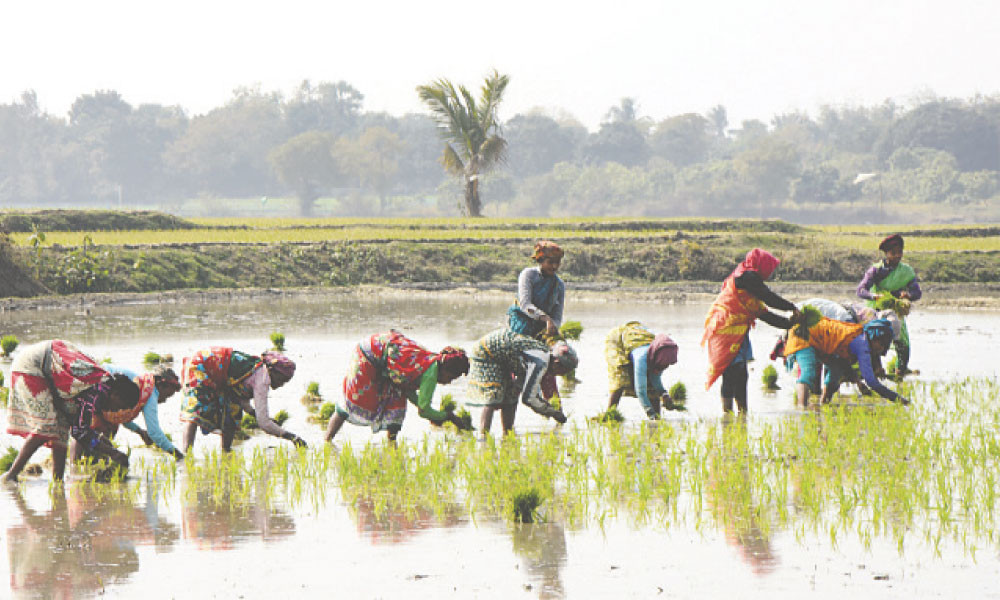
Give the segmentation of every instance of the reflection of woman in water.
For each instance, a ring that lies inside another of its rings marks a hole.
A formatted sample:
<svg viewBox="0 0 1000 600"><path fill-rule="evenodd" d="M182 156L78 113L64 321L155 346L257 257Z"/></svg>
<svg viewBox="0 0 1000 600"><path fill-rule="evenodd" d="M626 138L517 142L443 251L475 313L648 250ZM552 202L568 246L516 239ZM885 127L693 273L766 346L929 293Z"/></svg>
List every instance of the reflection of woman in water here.
<svg viewBox="0 0 1000 600"><path fill-rule="evenodd" d="M422 506L414 506L407 509L376 509L375 502L370 499L359 499L355 502L353 513L357 520L358 533L369 533L372 544L398 544L407 541L420 531L436 528L441 529L457 526L460 522L459 515L464 512L459 505L449 504L441 512Z"/></svg>
<svg viewBox="0 0 1000 600"><path fill-rule="evenodd" d="M137 572L139 565L136 543L170 546L179 538L175 526L158 518L155 507L140 508L130 501L127 496L108 495L98 500L86 497L85 488L70 488L68 501L64 487L56 487L51 494L52 507L43 514L29 507L19 487L7 489L24 522L7 529L6 533L10 563L10 586L15 595L25 594L48 598L70 598L102 589L107 584Z"/></svg>
<svg viewBox="0 0 1000 600"><path fill-rule="evenodd" d="M564 526L554 523L516 524L512 526L511 535L514 552L522 558L526 571L533 582L540 586L539 598L562 598L565 593L561 577L561 570L566 564L567 550Z"/></svg>

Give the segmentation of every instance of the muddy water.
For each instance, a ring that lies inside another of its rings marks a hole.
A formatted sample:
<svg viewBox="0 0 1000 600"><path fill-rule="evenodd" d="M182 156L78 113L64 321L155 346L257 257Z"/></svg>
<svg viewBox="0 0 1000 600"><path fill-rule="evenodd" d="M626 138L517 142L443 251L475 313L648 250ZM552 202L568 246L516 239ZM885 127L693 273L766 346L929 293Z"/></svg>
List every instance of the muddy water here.
<svg viewBox="0 0 1000 600"><path fill-rule="evenodd" d="M943 596L1000 597L1000 561L995 548L982 550L974 560L959 548L927 548L914 541L902 556L890 539L865 549L847 537L834 546L822 536L746 525L737 530L635 524L612 516L602 525L573 530L558 523L515 526L479 515L473 521L460 504L440 515L419 510L385 516L367 505L345 506L334 490L320 501L292 504L255 498L234 507L222 507L186 485L182 469L175 487L160 494L144 486L124 497L96 499L71 486L50 496L48 472L15 488L0 489L0 578L6 574L14 597L84 597L101 594L113 597L189 597L262 598L291 593L298 597L502 596L553 597L686 597L725 593L743 598L807 593L824 597L855 593L866 597ZM313 444L321 442L322 428L307 421L307 412L298 401L308 381L317 381L326 399L335 398L352 345L364 335L395 326L433 349L449 343L465 346L500 323L507 302L461 295L453 299L341 297L91 309L90 313L32 312L0 316L0 330L16 334L25 343L55 337L69 338L95 355L138 370L142 354L149 350L181 357L208 345L222 344L253 352L264 349L270 331L281 330L299 367L294 382L274 393L273 410L286 408L292 415L286 426ZM600 303L571 305L567 317L582 321L580 382L564 401L574 426L600 411L607 399L602 337L612 327L634 318L673 336L680 346L679 363L666 372L665 383L685 382L690 395L688 414L670 413L669 419L717 419L721 413L716 389L703 391L705 359L698 345L706 306ZM1000 322L998 313L921 311L909 319L914 348L912 363L924 380L995 374L993 351ZM759 420L795 413L788 376L782 375L783 391L766 395L757 384L776 332L763 323L752 335L757 361L751 376L751 410ZM516 429L520 434L553 429L553 425L528 411L519 411ZM177 397L161 406L161 422L175 440L180 440ZM404 425L402 436L439 435L412 411ZM373 438L368 429L346 425L337 440L361 444ZM625 398L621 410L632 423L643 417L637 401ZM258 434L241 447L283 445L288 443ZM196 453L218 446L217 436L198 437ZM440 389L464 399L464 381ZM132 454L156 459L156 452L136 447ZM2 433L0 449L21 442Z"/></svg>

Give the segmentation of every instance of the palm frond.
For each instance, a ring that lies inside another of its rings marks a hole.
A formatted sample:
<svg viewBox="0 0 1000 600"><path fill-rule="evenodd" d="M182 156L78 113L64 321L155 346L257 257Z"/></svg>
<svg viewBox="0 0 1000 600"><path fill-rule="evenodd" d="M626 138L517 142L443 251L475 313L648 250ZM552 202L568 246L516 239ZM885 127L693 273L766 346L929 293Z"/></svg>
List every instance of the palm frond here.
<svg viewBox="0 0 1000 600"><path fill-rule="evenodd" d="M446 144L440 160L446 171L454 175L459 176L464 175L465 171L465 164L455 150L450 144Z"/></svg>
<svg viewBox="0 0 1000 600"><path fill-rule="evenodd" d="M499 104L502 100L507 86L510 80L509 75L500 75L495 69L492 75L487 77L481 90L481 99L479 105L480 110L477 116L480 123L480 127L485 131L499 127L497 115L497 111Z"/></svg>
<svg viewBox="0 0 1000 600"><path fill-rule="evenodd" d="M479 149L478 154L479 158L478 162L484 170L489 170L499 163L502 163L506 159L507 141L498 135L494 135L486 139Z"/></svg>

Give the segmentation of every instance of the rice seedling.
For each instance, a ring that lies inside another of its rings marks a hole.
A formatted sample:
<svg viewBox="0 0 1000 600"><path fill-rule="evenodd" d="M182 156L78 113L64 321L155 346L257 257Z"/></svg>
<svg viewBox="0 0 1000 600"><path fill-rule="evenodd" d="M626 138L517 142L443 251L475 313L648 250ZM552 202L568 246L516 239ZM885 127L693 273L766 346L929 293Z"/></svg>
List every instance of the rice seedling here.
<svg viewBox="0 0 1000 600"><path fill-rule="evenodd" d="M9 388L4 387L0 387L0 406L7 407L9 402L9 395L10 391Z"/></svg>
<svg viewBox="0 0 1000 600"><path fill-rule="evenodd" d="M559 331L563 338L569 341L578 341L582 335L583 327L579 321L565 321L559 329Z"/></svg>
<svg viewBox="0 0 1000 600"><path fill-rule="evenodd" d="M513 521L520 523L535 523L538 517L538 508L542 502L541 494L537 488L533 487L522 487L512 491L508 500L509 510L509 514Z"/></svg>
<svg viewBox="0 0 1000 600"><path fill-rule="evenodd" d="M316 415L311 415L308 419L312 422L325 426L336 411L336 405L331 402L325 402L320 407Z"/></svg>
<svg viewBox="0 0 1000 600"><path fill-rule="evenodd" d="M153 351L147 351L143 357L143 362L144 366L148 367L152 367L157 365L161 363L162 359L161 355Z"/></svg>
<svg viewBox="0 0 1000 600"><path fill-rule="evenodd" d="M819 310L810 305L804 305L801 309L801 319L798 324L794 327L794 334L803 339L809 340L809 330L821 321L823 317Z"/></svg>
<svg viewBox="0 0 1000 600"><path fill-rule="evenodd" d="M4 454L0 458L0 473L4 473L8 471L16 458L18 454L18 450L13 447L8 447Z"/></svg>
<svg viewBox="0 0 1000 600"><path fill-rule="evenodd" d="M772 391L778 390L781 388L777 385L778 373L774 365L768 364L763 370L761 379L765 390Z"/></svg>
<svg viewBox="0 0 1000 600"><path fill-rule="evenodd" d="M19 344L19 341L16 335L8 334L0 337L0 357L6 358L11 356Z"/></svg>
<svg viewBox="0 0 1000 600"><path fill-rule="evenodd" d="M669 394L674 402L685 402L687 399L687 393L685 384L681 382L676 382L669 390Z"/></svg>
<svg viewBox="0 0 1000 600"><path fill-rule="evenodd" d="M273 350L281 352L285 351L285 343L286 339L284 334L280 332L272 332L269 337L272 345Z"/></svg>
<svg viewBox="0 0 1000 600"><path fill-rule="evenodd" d="M281 409L273 416L273 420L277 425L281 426L288 420L290 416L287 410Z"/></svg>
<svg viewBox="0 0 1000 600"><path fill-rule="evenodd" d="M596 416L591 418L591 421L604 424L619 424L624 422L624 417L617 407L609 407L608 409Z"/></svg>

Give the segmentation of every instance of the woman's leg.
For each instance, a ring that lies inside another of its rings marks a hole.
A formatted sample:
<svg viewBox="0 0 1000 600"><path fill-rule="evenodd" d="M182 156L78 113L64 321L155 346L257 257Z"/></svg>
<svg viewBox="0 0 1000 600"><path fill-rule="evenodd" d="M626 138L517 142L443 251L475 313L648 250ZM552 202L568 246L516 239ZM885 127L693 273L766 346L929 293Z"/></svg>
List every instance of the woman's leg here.
<svg viewBox="0 0 1000 600"><path fill-rule="evenodd" d="M197 432L197 423L193 422L187 422L184 424L183 435L183 445L185 449L185 453L189 453L192 449Z"/></svg>
<svg viewBox="0 0 1000 600"><path fill-rule="evenodd" d="M64 445L59 445L53 444L51 451L52 452L53 466L53 479L60 481L63 479L64 475L67 456L67 447Z"/></svg>
<svg viewBox="0 0 1000 600"><path fill-rule="evenodd" d="M325 441L329 443L337 434L347 419L347 415L339 411L335 411L334 415L329 420L325 437Z"/></svg>
<svg viewBox="0 0 1000 600"><path fill-rule="evenodd" d="M617 406L622 396L624 390L618 389L610 394L608 402L608 409L612 408Z"/></svg>
<svg viewBox="0 0 1000 600"><path fill-rule="evenodd" d="M484 436L488 434L490 430L495 409L488 406L483 408L481 415L481 426L480 428Z"/></svg>
<svg viewBox="0 0 1000 600"><path fill-rule="evenodd" d="M747 401L747 385L748 377L747 364L743 361L738 361L730 364L723 373L722 396L723 410L728 413L732 412L734 401L738 411L745 414L748 410Z"/></svg>
<svg viewBox="0 0 1000 600"><path fill-rule="evenodd" d="M221 440L221 447L224 452L230 452L235 435L235 433L237 426L234 420L223 425Z"/></svg>
<svg viewBox="0 0 1000 600"><path fill-rule="evenodd" d="M501 416L504 434L508 434L512 432L516 414L516 411L518 406L516 402L501 408Z"/></svg>
<svg viewBox="0 0 1000 600"><path fill-rule="evenodd" d="M16 482L20 473L24 468L37 449L44 445L46 440L38 436L28 436L18 454L7 473L3 477L3 482Z"/></svg>

